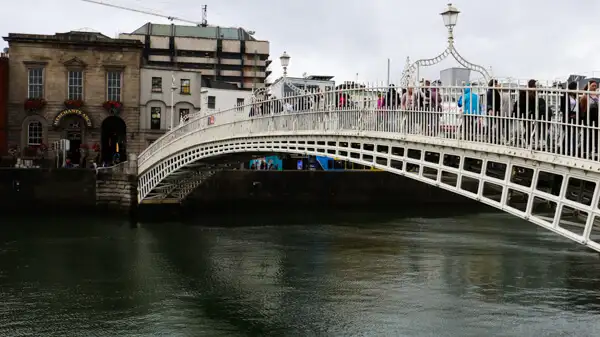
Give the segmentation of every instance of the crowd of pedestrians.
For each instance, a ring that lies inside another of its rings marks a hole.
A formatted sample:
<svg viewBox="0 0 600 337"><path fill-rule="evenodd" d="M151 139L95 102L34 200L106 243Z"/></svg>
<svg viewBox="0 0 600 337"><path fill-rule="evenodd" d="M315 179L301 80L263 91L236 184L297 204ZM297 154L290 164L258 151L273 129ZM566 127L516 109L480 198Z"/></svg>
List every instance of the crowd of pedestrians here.
<svg viewBox="0 0 600 337"><path fill-rule="evenodd" d="M581 88L577 82L558 84L548 87L540 87L536 80L529 80L526 86L511 86L492 78L485 86L467 84L455 87L432 85L430 81L423 81L417 86L396 87L391 85L383 89L358 88L342 89L329 92L317 92L281 99L270 97L252 105L249 114L253 116L312 111L357 113L374 112L377 126L387 125L385 131L418 133L436 136L448 129L448 114L454 113L460 117L452 128L463 139L530 148L544 147L546 151L555 149L562 154L581 157L596 156L598 145L598 83L592 79ZM408 127L403 129L397 126L399 120L408 121Z"/></svg>

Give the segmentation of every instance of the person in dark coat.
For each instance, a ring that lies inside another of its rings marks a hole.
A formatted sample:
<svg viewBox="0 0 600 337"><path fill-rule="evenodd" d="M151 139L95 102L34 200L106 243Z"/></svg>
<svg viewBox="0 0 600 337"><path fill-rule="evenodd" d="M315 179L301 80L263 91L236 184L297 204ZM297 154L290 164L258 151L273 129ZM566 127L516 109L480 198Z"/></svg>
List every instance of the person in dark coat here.
<svg viewBox="0 0 600 337"><path fill-rule="evenodd" d="M491 79L488 84L488 89L486 95L487 115L491 116L490 121L490 130L493 130L492 139L493 143L499 144L501 136L503 136L508 140L508 123L506 123L506 120L500 119L501 113L501 96L499 90L497 89L498 85L498 81L495 79Z"/></svg>
<svg viewBox="0 0 600 337"><path fill-rule="evenodd" d="M401 96L400 95L396 90L395 86L391 83L385 97L383 106L384 106L388 109L397 109L397 108L400 104L401 100Z"/></svg>
<svg viewBox="0 0 600 337"><path fill-rule="evenodd" d="M546 102L542 97L538 97L536 89L537 85L537 80L531 79L528 83L528 90L520 90L519 93L518 99L513 106L513 116L520 118L525 125L526 133L526 144L531 146L531 140L535 131L537 140L542 139L546 135L544 125L540 122L546 120Z"/></svg>
<svg viewBox="0 0 600 337"><path fill-rule="evenodd" d="M561 115L562 122L566 124L563 128L564 139L562 144L564 148L562 153L566 155L577 155L578 152L575 148L577 136L575 125L580 124L578 119L581 113L579 113L578 94L575 92L563 92L559 97L559 111ZM575 91L578 90L578 86L577 82L570 82L568 85L567 90L571 90Z"/></svg>

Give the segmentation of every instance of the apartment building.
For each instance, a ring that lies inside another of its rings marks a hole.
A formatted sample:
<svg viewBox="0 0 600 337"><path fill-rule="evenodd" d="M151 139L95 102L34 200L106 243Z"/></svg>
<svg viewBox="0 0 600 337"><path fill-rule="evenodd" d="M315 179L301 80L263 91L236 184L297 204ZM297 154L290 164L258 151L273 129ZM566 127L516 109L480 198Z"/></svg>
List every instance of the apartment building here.
<svg viewBox="0 0 600 337"><path fill-rule="evenodd" d="M175 127L185 120L188 115L200 113L204 116L210 116L224 110L250 103L251 91L240 89L237 84L215 81L209 77L204 77L201 71L194 69L177 69L152 66L143 66L140 72L140 132L145 147L149 145L171 128ZM222 116L212 118L219 118L222 123Z"/></svg>
<svg viewBox="0 0 600 337"><path fill-rule="evenodd" d="M269 42L255 39L252 32L247 31L242 28L209 27L180 25L171 24L171 25L147 23L131 33L120 34L119 38L138 40L144 43L144 61L148 66L173 67L199 70L202 75L215 81L234 83L242 89L249 90L265 86L265 81L271 72L267 69L271 62L269 58Z"/></svg>

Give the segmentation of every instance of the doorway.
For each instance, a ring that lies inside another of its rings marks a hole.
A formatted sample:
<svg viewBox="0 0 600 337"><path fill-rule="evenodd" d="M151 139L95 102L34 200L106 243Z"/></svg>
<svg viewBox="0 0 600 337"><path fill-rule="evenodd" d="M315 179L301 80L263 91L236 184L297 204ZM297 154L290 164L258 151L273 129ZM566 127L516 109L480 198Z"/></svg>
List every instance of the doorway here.
<svg viewBox="0 0 600 337"><path fill-rule="evenodd" d="M72 131L67 131L66 139L68 139L70 144L70 148L67 154L67 158L69 158L73 164L80 164L81 157L81 153L80 149L82 144L82 136L80 131Z"/></svg>
<svg viewBox="0 0 600 337"><path fill-rule="evenodd" d="M77 165L81 165L82 154L80 150L84 143L85 136L84 121L80 117L71 115L65 117L62 123L63 128L63 139L69 140L69 149L66 153L66 159L70 160L72 164Z"/></svg>
<svg viewBox="0 0 600 337"><path fill-rule="evenodd" d="M126 124L119 116L110 116L105 118L101 126L101 158L102 164L106 164L111 166L127 160L126 137Z"/></svg>

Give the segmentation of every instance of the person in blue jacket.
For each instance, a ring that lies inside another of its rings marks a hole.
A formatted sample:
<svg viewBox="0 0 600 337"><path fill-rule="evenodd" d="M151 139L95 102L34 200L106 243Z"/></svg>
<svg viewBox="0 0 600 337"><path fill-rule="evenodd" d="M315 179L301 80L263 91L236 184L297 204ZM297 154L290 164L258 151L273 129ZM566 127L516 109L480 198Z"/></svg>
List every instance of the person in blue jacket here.
<svg viewBox="0 0 600 337"><path fill-rule="evenodd" d="M471 89L468 85L464 90L463 95L459 99L457 103L458 107L463 107L464 104L463 112L464 114L473 115L480 115L481 112L478 95L471 92Z"/></svg>
<svg viewBox="0 0 600 337"><path fill-rule="evenodd" d="M463 137L466 138L468 134L473 134L477 128L477 123L479 115L481 115L481 108L479 102L479 96L471 91L471 87L468 83L464 90L457 103L458 107L463 108L464 119L463 128Z"/></svg>

